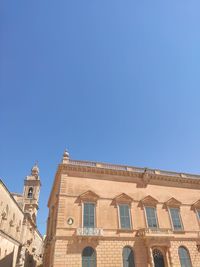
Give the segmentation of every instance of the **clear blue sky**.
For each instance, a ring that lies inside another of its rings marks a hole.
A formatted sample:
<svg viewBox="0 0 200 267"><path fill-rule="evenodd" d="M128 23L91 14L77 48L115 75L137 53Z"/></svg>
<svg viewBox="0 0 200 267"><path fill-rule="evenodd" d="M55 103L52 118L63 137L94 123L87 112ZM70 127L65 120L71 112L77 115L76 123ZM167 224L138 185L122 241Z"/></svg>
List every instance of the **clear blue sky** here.
<svg viewBox="0 0 200 267"><path fill-rule="evenodd" d="M47 213L47 201L57 167L66 146L69 150L71 157L76 159L102 161L185 172L200 173L200 1L172 0L165 1L157 0L100 0L66 0L54 1L50 0L18 1L3 0L0 4L0 148L0 176L11 191L22 191L23 180L37 159L39 163L42 186L38 219L38 225L41 232L45 233Z"/></svg>

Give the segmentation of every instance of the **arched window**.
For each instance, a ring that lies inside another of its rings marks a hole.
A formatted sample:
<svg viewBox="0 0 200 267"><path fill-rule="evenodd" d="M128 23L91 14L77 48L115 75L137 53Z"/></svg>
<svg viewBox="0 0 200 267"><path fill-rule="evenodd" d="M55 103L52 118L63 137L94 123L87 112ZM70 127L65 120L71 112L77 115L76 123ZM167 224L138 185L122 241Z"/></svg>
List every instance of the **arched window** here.
<svg viewBox="0 0 200 267"><path fill-rule="evenodd" d="M96 267L96 254L95 250L91 247L88 247L84 248L84 249L82 253L82 267Z"/></svg>
<svg viewBox="0 0 200 267"><path fill-rule="evenodd" d="M123 267L135 267L134 260L134 255L132 249L129 247L124 247L123 250Z"/></svg>
<svg viewBox="0 0 200 267"><path fill-rule="evenodd" d="M155 267L165 267L163 254L162 253L160 250L156 249L153 250L153 255L154 263Z"/></svg>
<svg viewBox="0 0 200 267"><path fill-rule="evenodd" d="M181 248L180 246L178 250L180 262L181 263L181 267L192 267L192 266L189 253L187 249L185 247L181 246Z"/></svg>
<svg viewBox="0 0 200 267"><path fill-rule="evenodd" d="M28 191L28 198L32 198L33 196L33 188L31 186Z"/></svg>

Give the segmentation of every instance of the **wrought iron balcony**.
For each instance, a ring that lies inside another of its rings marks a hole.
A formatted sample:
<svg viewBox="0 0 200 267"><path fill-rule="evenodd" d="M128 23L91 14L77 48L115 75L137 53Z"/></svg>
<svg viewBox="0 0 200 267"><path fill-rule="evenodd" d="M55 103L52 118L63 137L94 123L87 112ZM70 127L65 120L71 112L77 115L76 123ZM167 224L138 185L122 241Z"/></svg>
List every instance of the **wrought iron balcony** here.
<svg viewBox="0 0 200 267"><path fill-rule="evenodd" d="M91 236L89 237L95 236L95 237L99 236L103 236L103 229L99 228L89 228L86 227L82 228L77 228L76 231L76 235L79 236Z"/></svg>

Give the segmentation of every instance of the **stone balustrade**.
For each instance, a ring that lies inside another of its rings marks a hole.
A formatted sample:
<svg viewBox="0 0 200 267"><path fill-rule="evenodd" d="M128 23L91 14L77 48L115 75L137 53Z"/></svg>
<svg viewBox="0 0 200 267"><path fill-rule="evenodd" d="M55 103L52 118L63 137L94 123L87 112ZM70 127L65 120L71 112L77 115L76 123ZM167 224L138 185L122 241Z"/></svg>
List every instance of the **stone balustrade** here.
<svg viewBox="0 0 200 267"><path fill-rule="evenodd" d="M79 236L92 236L90 237L94 236L96 237L99 236L103 236L103 229L101 228L93 228L86 227L82 228L77 228L76 231L76 235Z"/></svg>
<svg viewBox="0 0 200 267"><path fill-rule="evenodd" d="M138 173L145 173L150 175L154 175L169 176L176 178L189 179L200 179L200 175L197 175L182 173L167 171L160 170L156 169L142 168L135 167L122 165L112 164L97 162L87 161L69 160L68 163L69 164L73 165L89 167L93 167L107 169L122 171L126 171Z"/></svg>
<svg viewBox="0 0 200 267"><path fill-rule="evenodd" d="M166 236L173 235L173 231L171 229L165 228L159 228L155 229L147 228L141 228L143 229L139 229L137 233L138 236L146 237L149 236Z"/></svg>

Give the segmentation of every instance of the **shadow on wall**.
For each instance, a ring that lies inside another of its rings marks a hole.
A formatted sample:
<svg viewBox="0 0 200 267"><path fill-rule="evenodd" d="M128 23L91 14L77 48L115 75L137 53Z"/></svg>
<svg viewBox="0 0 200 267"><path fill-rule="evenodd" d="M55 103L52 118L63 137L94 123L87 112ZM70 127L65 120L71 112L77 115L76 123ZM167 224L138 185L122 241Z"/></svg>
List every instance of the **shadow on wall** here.
<svg viewBox="0 0 200 267"><path fill-rule="evenodd" d="M0 267L12 267L13 259L13 252L7 255L3 258L0 260Z"/></svg>
<svg viewBox="0 0 200 267"><path fill-rule="evenodd" d="M25 265L23 266L28 267L36 267L37 265L36 261L34 260L33 255L29 254L28 250L27 252L26 250L25 257Z"/></svg>

